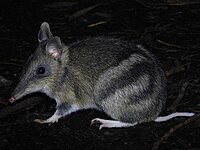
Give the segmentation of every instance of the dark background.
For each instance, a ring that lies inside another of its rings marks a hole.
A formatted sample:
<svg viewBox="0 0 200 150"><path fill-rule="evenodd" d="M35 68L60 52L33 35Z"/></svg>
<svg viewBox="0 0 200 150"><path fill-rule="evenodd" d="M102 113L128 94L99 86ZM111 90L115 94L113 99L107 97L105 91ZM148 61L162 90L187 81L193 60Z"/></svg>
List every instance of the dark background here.
<svg viewBox="0 0 200 150"><path fill-rule="evenodd" d="M166 108L163 115L176 111L193 111L199 114L200 88L200 63L200 2L193 0L154 0L150 2L146 0L125 1L121 0L102 0L98 1L88 0L74 0L66 1L62 0L58 1L53 0L45 1L22 1L7 0L6 2L2 1L0 7L0 75L9 82L0 81L0 149L4 150L38 149L67 149L71 150L76 149L134 149L138 150L161 149L165 150L172 149L189 149L193 150L200 149L200 130L199 125L200 117L198 116L191 118L179 117L166 122L158 123L151 122L138 125L134 127L122 129L106 129L98 130L98 126L90 126L90 120L96 117L107 117L105 114L91 110L75 113L60 120L58 123L50 125L42 125L32 122L36 118L46 118L52 115L54 111L55 102L44 95L38 94L31 95L21 100L15 105L11 105L6 102L17 83L24 64L30 54L34 52L37 46L37 36L39 29L41 23L45 21L49 23L54 34L59 36L66 44L90 36L97 36L101 35L114 37L132 41L136 43L141 43L159 58L166 72L168 81L168 100ZM175 105L173 101L178 101Z"/></svg>

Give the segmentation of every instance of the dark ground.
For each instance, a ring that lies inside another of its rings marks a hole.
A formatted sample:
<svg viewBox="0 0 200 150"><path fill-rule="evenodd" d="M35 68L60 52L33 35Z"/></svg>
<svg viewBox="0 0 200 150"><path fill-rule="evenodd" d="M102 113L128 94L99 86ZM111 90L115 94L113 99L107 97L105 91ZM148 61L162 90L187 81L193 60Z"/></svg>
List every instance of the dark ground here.
<svg viewBox="0 0 200 150"><path fill-rule="evenodd" d="M31 95L19 102L15 105L11 106L7 104L7 100L17 83L24 63L27 58L37 48L37 34L40 24L44 21L50 22L53 34L60 36L67 43L89 36L103 35L112 36L124 39L128 39L134 42L141 43L156 55L162 63L167 74L168 82L168 101L164 114L170 113L174 111L194 111L198 114L200 110L200 58L200 2L193 0L170 0L166 1L160 0L153 0L150 4L149 0L125 1L120 0L100 1L85 0L57 1L52 0L39 2L33 1L21 1L7 0L6 3L1 2L0 9L0 75L13 83L11 84L1 79L0 89L0 149L4 150L41 149L67 149L71 150L76 149L125 149L140 150L159 149L163 150L180 149L186 149L195 150L200 149L200 115L190 118L179 117L163 123L156 123L152 122L138 125L134 127L123 129L106 129L98 130L97 126L90 126L90 120L96 117L106 117L105 114L91 110L75 113L62 119L58 123L51 125L42 125L32 122L36 118L46 118L52 115L55 105L54 101L50 100L45 96L39 94Z"/></svg>

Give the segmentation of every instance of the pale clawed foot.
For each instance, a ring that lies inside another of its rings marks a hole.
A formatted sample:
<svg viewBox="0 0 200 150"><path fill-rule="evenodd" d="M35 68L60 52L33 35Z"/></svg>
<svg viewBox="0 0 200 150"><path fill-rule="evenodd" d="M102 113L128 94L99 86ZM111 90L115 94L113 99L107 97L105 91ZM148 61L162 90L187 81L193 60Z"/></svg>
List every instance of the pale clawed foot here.
<svg viewBox="0 0 200 150"><path fill-rule="evenodd" d="M134 126L138 123L132 123L134 124L130 123L128 123L112 120L107 120L98 118L94 118L96 119L91 120L91 125L96 124L100 124L99 129L99 130L103 128L118 128L127 127Z"/></svg>
<svg viewBox="0 0 200 150"><path fill-rule="evenodd" d="M40 124L49 123L50 124L58 122L58 121L61 116L56 115L54 114L53 116L45 120L39 119L35 119L34 122L36 122Z"/></svg>

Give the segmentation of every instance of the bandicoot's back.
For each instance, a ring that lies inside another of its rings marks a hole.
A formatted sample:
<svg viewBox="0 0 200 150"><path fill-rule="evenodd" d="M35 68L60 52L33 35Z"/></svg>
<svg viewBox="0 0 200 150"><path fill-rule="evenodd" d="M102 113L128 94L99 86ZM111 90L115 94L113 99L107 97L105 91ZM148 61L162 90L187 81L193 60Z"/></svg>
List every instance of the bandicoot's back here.
<svg viewBox="0 0 200 150"><path fill-rule="evenodd" d="M112 38L104 37L97 37L93 38L90 38L80 41L69 46L69 64L74 68L78 68L81 74L88 79L88 84L90 85L94 95L94 102L97 106L115 119L127 122L143 122L150 121L156 118L159 114L166 101L166 79L163 71L160 66L160 65L155 56L151 54L139 45L135 45L122 40Z"/></svg>

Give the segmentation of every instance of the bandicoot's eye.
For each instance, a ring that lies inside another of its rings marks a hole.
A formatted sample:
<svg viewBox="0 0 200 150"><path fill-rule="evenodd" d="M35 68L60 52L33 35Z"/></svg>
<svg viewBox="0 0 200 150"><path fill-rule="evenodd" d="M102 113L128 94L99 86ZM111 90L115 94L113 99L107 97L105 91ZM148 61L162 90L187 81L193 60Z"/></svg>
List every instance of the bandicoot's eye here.
<svg viewBox="0 0 200 150"><path fill-rule="evenodd" d="M49 65L44 64L40 64L39 67L38 65L34 72L34 74L38 77L42 77L49 76L51 73L51 69Z"/></svg>
<svg viewBox="0 0 200 150"><path fill-rule="evenodd" d="M38 67L37 72L35 73L40 74L45 74L46 70L44 67Z"/></svg>

